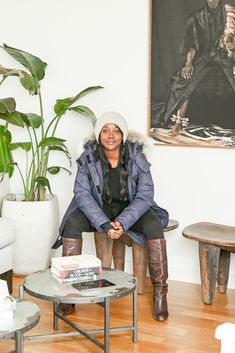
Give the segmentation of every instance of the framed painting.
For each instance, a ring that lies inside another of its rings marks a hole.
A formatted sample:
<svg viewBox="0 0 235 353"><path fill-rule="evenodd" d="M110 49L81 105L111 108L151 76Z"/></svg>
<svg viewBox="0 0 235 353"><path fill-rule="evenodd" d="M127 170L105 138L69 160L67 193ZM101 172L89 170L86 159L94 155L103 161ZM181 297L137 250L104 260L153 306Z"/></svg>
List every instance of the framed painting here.
<svg viewBox="0 0 235 353"><path fill-rule="evenodd" d="M235 147L235 0L176 0L150 0L151 24L151 72L150 76L151 88L149 135L155 139L157 143L179 145L221 147Z"/></svg>

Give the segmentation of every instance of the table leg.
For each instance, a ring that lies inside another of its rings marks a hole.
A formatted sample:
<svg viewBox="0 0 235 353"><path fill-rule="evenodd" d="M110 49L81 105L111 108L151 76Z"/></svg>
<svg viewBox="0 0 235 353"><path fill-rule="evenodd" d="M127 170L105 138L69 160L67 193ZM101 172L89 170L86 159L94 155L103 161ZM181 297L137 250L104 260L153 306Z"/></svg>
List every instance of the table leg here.
<svg viewBox="0 0 235 353"><path fill-rule="evenodd" d="M20 332L16 332L15 337L15 352L18 353L22 353L24 352L23 343L23 334Z"/></svg>
<svg viewBox="0 0 235 353"><path fill-rule="evenodd" d="M58 304L57 302L53 302L53 328L54 330L58 330L58 315L57 317L56 313L58 309Z"/></svg>
<svg viewBox="0 0 235 353"><path fill-rule="evenodd" d="M105 353L109 353L110 341L110 302L109 298L105 298L104 307L104 351Z"/></svg>
<svg viewBox="0 0 235 353"><path fill-rule="evenodd" d="M201 284L203 300L204 304L212 304L214 296L218 271L219 262L220 248L216 247L216 246L199 242L199 252L200 266L201 280Z"/></svg>
<svg viewBox="0 0 235 353"><path fill-rule="evenodd" d="M138 294L137 285L133 293L133 329L133 342L137 343L138 339Z"/></svg>
<svg viewBox="0 0 235 353"><path fill-rule="evenodd" d="M23 285L19 285L19 297L22 299L24 299L24 286Z"/></svg>
<svg viewBox="0 0 235 353"><path fill-rule="evenodd" d="M220 251L219 266L217 280L218 287L218 291L223 294L226 293L228 280L229 275L230 259L230 252L222 249Z"/></svg>

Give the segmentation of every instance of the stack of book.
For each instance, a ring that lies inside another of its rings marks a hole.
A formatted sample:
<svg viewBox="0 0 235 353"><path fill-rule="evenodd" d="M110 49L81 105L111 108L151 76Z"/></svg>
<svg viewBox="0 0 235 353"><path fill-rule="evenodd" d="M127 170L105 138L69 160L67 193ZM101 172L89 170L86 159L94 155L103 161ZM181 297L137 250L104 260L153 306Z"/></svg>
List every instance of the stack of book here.
<svg viewBox="0 0 235 353"><path fill-rule="evenodd" d="M101 278L102 271L102 267L101 260L96 257L92 255L77 255L74 256L55 257L51 259L51 272L54 278L58 279L61 283L70 282L79 282L92 280L96 280Z"/></svg>
<svg viewBox="0 0 235 353"><path fill-rule="evenodd" d="M13 297L9 295L8 287L7 286L7 282L4 280L0 280L0 320L12 319L13 317L13 312L16 307L16 301Z"/></svg>

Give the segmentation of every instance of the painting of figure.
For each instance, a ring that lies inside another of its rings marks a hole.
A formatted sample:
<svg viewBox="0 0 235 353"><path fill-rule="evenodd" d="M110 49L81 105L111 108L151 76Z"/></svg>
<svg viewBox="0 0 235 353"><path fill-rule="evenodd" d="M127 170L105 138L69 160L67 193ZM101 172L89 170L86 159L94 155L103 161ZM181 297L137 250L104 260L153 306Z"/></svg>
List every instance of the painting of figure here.
<svg viewBox="0 0 235 353"><path fill-rule="evenodd" d="M151 15L152 22L151 31L151 91L150 136L160 143L180 145L228 147L235 147L235 4L233 0L177 0L152 0Z"/></svg>

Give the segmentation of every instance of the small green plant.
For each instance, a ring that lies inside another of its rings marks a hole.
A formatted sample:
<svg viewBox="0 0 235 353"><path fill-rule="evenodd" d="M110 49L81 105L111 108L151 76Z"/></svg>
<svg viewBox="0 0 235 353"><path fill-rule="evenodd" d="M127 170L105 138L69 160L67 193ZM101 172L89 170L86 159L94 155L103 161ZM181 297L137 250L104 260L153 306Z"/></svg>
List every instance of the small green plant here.
<svg viewBox="0 0 235 353"><path fill-rule="evenodd" d="M6 122L5 125L0 125L0 172L7 172L11 176L15 166L18 170L23 184L24 192L24 199L27 201L39 201L44 200L47 188L51 194L51 189L49 181L47 177L47 173L56 174L62 169L70 172L67 168L56 166L48 166L50 151L58 151L64 153L71 163L71 158L68 150L65 144L65 140L56 136L56 132L58 124L67 111L73 111L90 119L94 126L96 117L93 111L85 105L74 105L78 100L90 93L102 88L101 86L95 86L89 87L76 94L75 96L56 100L54 107L55 114L51 119L47 125L43 112L43 105L40 82L44 77L47 64L37 57L29 53L19 49L14 48L4 44L1 48L28 70L14 69L0 65L0 74L2 78L0 85L9 77L17 77L24 88L32 95L38 95L39 113L23 113L16 110L16 100L12 97L0 99L0 118ZM9 129L9 123L27 129L29 141L25 142L12 142L12 138ZM18 163L14 162L11 151L20 148L25 152L26 160L26 166L24 174Z"/></svg>

